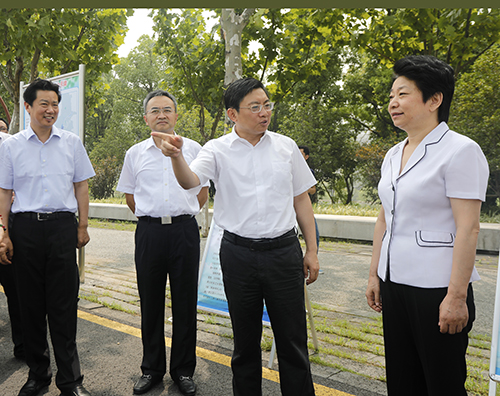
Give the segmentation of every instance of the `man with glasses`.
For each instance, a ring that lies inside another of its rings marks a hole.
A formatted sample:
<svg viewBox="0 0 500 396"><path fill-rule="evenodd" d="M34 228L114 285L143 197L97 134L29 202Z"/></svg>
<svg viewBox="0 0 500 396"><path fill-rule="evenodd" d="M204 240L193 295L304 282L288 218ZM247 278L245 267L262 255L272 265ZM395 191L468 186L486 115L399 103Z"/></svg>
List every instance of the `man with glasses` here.
<svg viewBox="0 0 500 396"><path fill-rule="evenodd" d="M141 305L141 323L143 350L142 375L133 387L134 395L148 392L152 387L161 382L166 371L166 359L164 326L165 318L165 288L168 274L172 306L173 330L169 372L171 377L184 395L195 395L196 387L192 378L196 364L196 336L197 292L200 250L200 239L199 230L195 217L208 198L208 187L200 186L187 191L180 187L175 178L170 159L164 156L159 148L162 141L159 137L152 137L135 145L127 151L117 190L125 193L127 205L138 218L135 240L135 257L138 287ZM144 120L150 129L174 136L174 128L178 117L176 100L169 92L158 90L148 94L144 101ZM199 144L185 137L186 161L191 162L202 148Z"/></svg>
<svg viewBox="0 0 500 396"><path fill-rule="evenodd" d="M152 134L163 139L162 152L171 158L176 177L183 188L193 188L212 179L215 184L214 220L224 231L220 249L220 258L224 284L234 335L234 350L231 364L233 373L233 394L239 396L244 395L253 396L262 394L262 366L261 353L262 319L264 299L272 325L278 353L281 392L285 396L308 396L314 394L308 354L304 290L304 277L308 285L317 279L319 268L317 253L313 209L307 192L316 182L293 139L268 131L273 106L266 89L260 81L250 78L234 81L225 91L224 98L227 115L235 124L231 133L207 143L189 166L186 159L185 142L180 137L157 133ZM307 244L304 258L295 228L297 220Z"/></svg>

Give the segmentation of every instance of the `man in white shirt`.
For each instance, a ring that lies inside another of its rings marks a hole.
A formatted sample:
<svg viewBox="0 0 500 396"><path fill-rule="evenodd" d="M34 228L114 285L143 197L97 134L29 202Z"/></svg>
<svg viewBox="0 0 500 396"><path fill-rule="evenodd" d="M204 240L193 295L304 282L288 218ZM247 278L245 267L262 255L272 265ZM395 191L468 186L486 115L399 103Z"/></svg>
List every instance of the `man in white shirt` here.
<svg viewBox="0 0 500 396"><path fill-rule="evenodd" d="M54 125L58 116L61 97L58 85L46 80L35 80L24 92L25 107L30 115L30 126L6 140L0 148L0 210L6 229L2 240L6 248L0 252L0 263L13 265L20 302L26 360L29 370L28 380L21 389L18 396L34 396L50 384L52 375L47 338L47 320L49 325L52 344L57 365L56 384L63 396L91 396L84 387L76 344L79 273L76 258L76 249L85 246L90 239L87 231L89 201L87 180L95 174L82 142L76 134L59 129ZM9 224L9 212L14 219ZM74 215L78 210L79 222ZM16 198L12 204L12 192Z"/></svg>
<svg viewBox="0 0 500 396"><path fill-rule="evenodd" d="M166 359L164 325L165 307L165 289L168 274L172 304L173 332L169 373L184 395L195 395L196 387L193 378L196 362L196 337L197 291L200 253L200 239L199 230L195 217L208 198L208 187L197 187L187 191L179 186L172 170L171 159L164 156L159 147L162 141L159 137L152 137L135 145L127 151L117 190L125 193L128 206L138 218L135 257L138 286L141 304L141 324L143 348L142 375L134 386L134 395L148 392L152 387L161 382L166 371ZM172 135L178 117L176 100L169 92L158 90L148 94L144 101L144 120L150 129ZM187 161L192 162L202 147L196 142L185 138L185 154Z"/></svg>
<svg viewBox="0 0 500 396"><path fill-rule="evenodd" d="M214 221L225 231L220 249L220 258L224 284L234 335L234 348L232 362L234 395L261 396L262 370L261 354L262 318L264 299L269 314L277 346L282 395L314 396L308 353L304 292L304 277L308 285L317 279L319 268L316 245L314 217L308 191L316 182L297 146L292 139L267 130L273 105L263 84L258 80L247 78L233 82L223 94L228 117L236 124L231 133L207 143L189 166L184 157L183 138L154 133L163 139L162 152L171 157L176 178L184 188L193 188L212 179L215 184ZM303 257L295 226L297 220L306 241L306 251Z"/></svg>

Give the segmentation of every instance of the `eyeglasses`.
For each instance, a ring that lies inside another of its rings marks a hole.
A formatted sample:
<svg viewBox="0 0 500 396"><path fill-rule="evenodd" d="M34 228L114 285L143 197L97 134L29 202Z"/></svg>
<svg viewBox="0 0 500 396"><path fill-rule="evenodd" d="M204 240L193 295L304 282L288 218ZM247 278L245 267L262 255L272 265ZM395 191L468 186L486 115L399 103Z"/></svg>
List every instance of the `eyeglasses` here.
<svg viewBox="0 0 500 396"><path fill-rule="evenodd" d="M260 104L253 105L249 107L240 107L240 109L250 109L252 113L258 113L262 111L262 108L264 108L264 110L269 111L273 110L274 106L274 103L270 102L265 104L264 105Z"/></svg>
<svg viewBox="0 0 500 396"><path fill-rule="evenodd" d="M153 107L153 108L148 111L147 113L153 115L153 116L157 116L161 113L168 114L166 115L173 113L174 111L171 107L167 107L162 109Z"/></svg>

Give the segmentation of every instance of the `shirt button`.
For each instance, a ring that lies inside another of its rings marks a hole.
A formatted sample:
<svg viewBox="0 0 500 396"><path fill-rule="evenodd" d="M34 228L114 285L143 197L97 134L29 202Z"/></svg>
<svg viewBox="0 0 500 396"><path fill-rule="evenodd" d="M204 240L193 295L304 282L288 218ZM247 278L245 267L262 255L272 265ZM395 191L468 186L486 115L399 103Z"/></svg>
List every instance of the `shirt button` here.
<svg viewBox="0 0 500 396"><path fill-rule="evenodd" d="M391 210L391 214L394 214L394 210Z"/></svg>

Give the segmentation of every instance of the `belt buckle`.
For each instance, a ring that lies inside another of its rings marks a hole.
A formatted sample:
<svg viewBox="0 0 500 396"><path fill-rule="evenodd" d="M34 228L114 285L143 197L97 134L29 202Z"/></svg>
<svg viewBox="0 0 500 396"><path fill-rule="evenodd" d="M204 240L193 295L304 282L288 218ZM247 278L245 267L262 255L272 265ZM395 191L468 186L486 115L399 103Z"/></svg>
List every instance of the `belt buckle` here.
<svg viewBox="0 0 500 396"><path fill-rule="evenodd" d="M172 217L170 216L162 216L161 219L161 224L163 225L168 224L172 224Z"/></svg>
<svg viewBox="0 0 500 396"><path fill-rule="evenodd" d="M52 212L47 212L45 213L37 213L37 220L40 221L44 221L48 220L48 215L52 214Z"/></svg>
<svg viewBox="0 0 500 396"><path fill-rule="evenodd" d="M266 241L266 239L255 239L251 241L249 248L252 252L253 251L259 250L258 247L264 245Z"/></svg>

